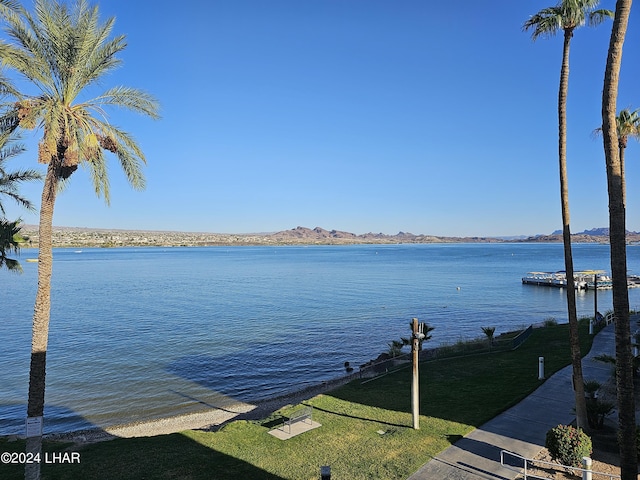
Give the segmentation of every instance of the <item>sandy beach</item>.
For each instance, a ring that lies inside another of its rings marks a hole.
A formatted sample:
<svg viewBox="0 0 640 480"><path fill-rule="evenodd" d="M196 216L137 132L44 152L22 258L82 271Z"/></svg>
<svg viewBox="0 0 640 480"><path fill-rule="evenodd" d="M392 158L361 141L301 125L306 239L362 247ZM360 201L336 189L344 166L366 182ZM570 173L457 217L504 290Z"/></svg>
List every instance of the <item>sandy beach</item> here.
<svg viewBox="0 0 640 480"><path fill-rule="evenodd" d="M251 404L240 402L224 408L207 410L199 412L149 421L112 426L102 429L94 429L63 433L47 434L45 438L51 440L71 441L78 444L91 443L110 440L117 438L127 438L163 435L188 430L216 430L226 423L236 420L256 420L264 418L281 408L288 405L296 405L322 393L332 390L362 376L359 372L328 381L284 395Z"/></svg>

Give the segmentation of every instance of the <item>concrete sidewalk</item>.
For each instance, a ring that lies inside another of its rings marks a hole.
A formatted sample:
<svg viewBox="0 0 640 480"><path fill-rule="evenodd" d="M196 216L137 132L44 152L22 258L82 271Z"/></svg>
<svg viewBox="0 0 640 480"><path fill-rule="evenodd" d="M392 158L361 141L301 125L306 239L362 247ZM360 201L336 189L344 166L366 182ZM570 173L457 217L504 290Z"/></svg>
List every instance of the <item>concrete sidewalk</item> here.
<svg viewBox="0 0 640 480"><path fill-rule="evenodd" d="M571 383L572 367L569 365L552 376L530 395L518 404L476 429L436 456L411 476L407 480L467 480L490 479L513 480L519 475L516 466L513 470L500 466L500 450L507 450L527 458L534 458L543 449L547 431L560 424L569 424L575 420L574 407L575 401ZM605 383L613 373L611 364L596 361L592 358L603 354L615 356L615 327L612 323L596 335L591 349L587 356L583 358L583 376L585 380L596 380L601 383ZM630 321L636 322L635 316Z"/></svg>

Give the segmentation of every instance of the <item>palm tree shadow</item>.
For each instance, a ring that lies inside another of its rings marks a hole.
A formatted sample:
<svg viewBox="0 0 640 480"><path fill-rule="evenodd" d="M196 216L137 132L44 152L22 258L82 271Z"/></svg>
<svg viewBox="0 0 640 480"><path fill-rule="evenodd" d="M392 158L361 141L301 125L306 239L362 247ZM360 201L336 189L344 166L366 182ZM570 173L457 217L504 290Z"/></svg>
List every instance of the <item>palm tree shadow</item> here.
<svg viewBox="0 0 640 480"><path fill-rule="evenodd" d="M51 457L53 453L68 452L79 452L82 462L70 464L43 463L41 467L43 478L121 478L125 479L150 478L148 473L158 469L157 464L169 464L181 472L181 478L201 479L220 478L245 478L260 480L283 480L283 478L260 468L244 460L204 445L180 433L166 435L131 438L120 438L106 431L70 409L48 404L45 408L45 434L42 440L42 449ZM0 434L15 437L11 441L0 439L0 444L3 450L16 453L25 452L25 440L19 437L24 434L24 422L22 418L27 408L24 404L0 404L0 412L8 414L1 417ZM2 466L2 480L24 479L25 469L23 464ZM47 413L53 418L60 416L74 420L74 425L84 429L71 432L64 431L68 423L47 422Z"/></svg>
<svg viewBox="0 0 640 480"><path fill-rule="evenodd" d="M237 413L236 411L226 408L220 405L215 405L200 399L178 391L171 389L167 390L176 395L192 401L196 403L211 409L224 411L230 413Z"/></svg>
<svg viewBox="0 0 640 480"><path fill-rule="evenodd" d="M319 411L330 414L362 421L385 425L393 427L404 428L408 429L413 427L403 424L398 424L389 422L385 422L378 419L374 419L356 416L339 412L333 411L326 409L313 405L314 411Z"/></svg>
<svg viewBox="0 0 640 480"><path fill-rule="evenodd" d="M180 433L175 433L167 436L155 437L143 437L132 439L118 439L113 442L122 442L127 446L125 454L121 448L112 450L118 456L125 455L124 459L132 470L127 473L127 478L149 478L148 474L151 463L160 461L166 464L180 465L180 472L181 478L202 479L202 480L216 478L224 479L231 478L243 478L261 480L284 480L280 476L262 469L246 461L219 451L212 447L203 445ZM83 460L91 461L91 457L87 453L87 449L83 449ZM149 462L144 457L153 451L153 460ZM82 478L99 478L89 474ZM114 457L113 461L120 460Z"/></svg>

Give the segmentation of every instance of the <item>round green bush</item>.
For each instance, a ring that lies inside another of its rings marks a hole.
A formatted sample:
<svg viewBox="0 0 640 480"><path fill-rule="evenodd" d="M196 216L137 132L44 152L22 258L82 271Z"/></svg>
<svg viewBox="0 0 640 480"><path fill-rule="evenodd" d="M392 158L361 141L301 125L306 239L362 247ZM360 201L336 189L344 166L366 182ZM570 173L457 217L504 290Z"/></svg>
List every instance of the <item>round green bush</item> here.
<svg viewBox="0 0 640 480"><path fill-rule="evenodd" d="M592 443L590 437L581 430L571 426L559 425L547 432L546 437L545 446L549 451L551 458L555 461L563 465L580 467L582 463L582 458L590 456L592 452Z"/></svg>

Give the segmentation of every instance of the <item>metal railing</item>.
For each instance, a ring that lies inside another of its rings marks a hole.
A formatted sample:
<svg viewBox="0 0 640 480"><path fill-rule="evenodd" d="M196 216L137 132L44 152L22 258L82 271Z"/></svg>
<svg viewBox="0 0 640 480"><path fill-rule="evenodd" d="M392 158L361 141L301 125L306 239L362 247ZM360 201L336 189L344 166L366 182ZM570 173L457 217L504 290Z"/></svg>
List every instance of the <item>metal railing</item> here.
<svg viewBox="0 0 640 480"><path fill-rule="evenodd" d="M418 353L420 361L431 360L439 358L445 358L503 351L514 350L524 343L529 337L534 329L533 325L529 325L526 329L523 330L514 337L510 337L503 339L499 338L493 339L490 347L486 339L482 338L478 338L459 341L458 343L449 345L443 345L431 348L426 348ZM411 361L411 354L407 353L402 354L380 360L373 360L365 364L360 365L360 377L369 377L381 375L388 373L398 368L406 367Z"/></svg>
<svg viewBox="0 0 640 480"><path fill-rule="evenodd" d="M526 329L522 331L522 332L512 339L511 348L514 350L527 340L533 331L533 325L531 325Z"/></svg>
<svg viewBox="0 0 640 480"><path fill-rule="evenodd" d="M605 478L609 480L620 479L620 475L598 472L593 470L570 466L549 462L527 458L515 453L503 449L500 454L500 462L503 467L523 474L524 480L532 479L541 480L549 480L555 478L553 473L549 474L553 476L542 477L528 472L532 467L537 468L547 468L551 470L557 470L564 469L576 474L581 474L583 479L592 479ZM509 458L513 458L522 463L522 466L518 465L512 465L505 462Z"/></svg>
<svg viewBox="0 0 640 480"><path fill-rule="evenodd" d="M609 312L605 317L605 325L608 325L614 321L615 321L615 317L614 312Z"/></svg>

